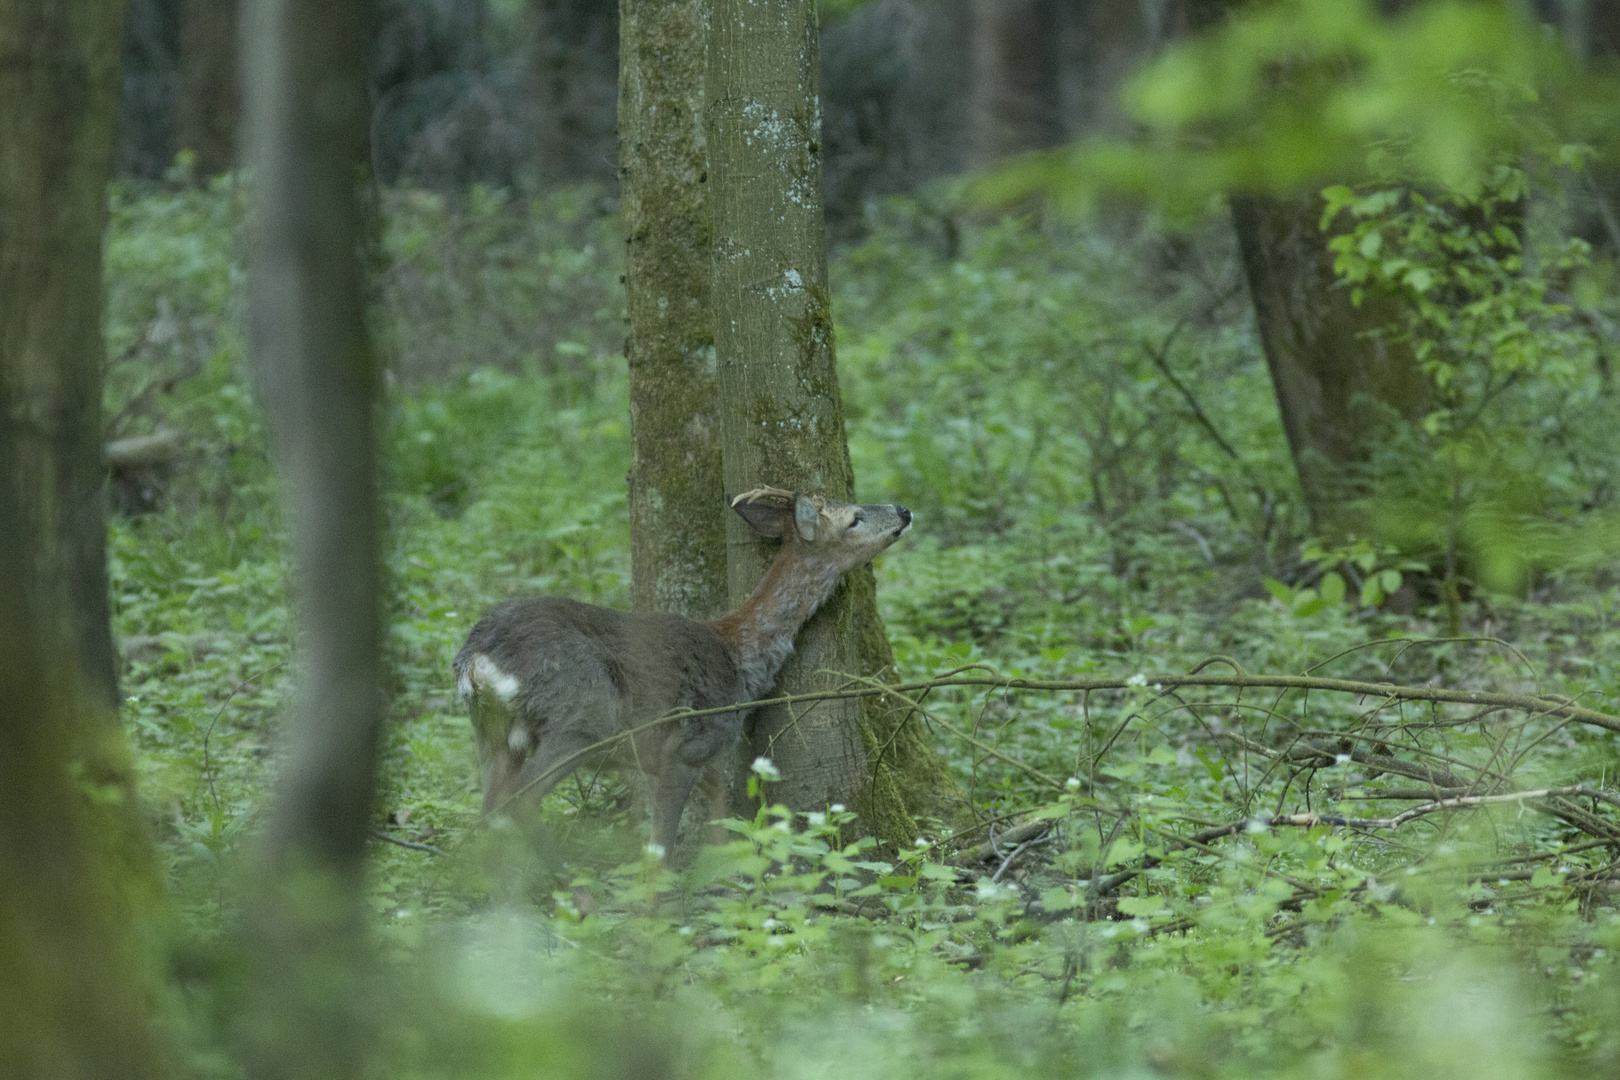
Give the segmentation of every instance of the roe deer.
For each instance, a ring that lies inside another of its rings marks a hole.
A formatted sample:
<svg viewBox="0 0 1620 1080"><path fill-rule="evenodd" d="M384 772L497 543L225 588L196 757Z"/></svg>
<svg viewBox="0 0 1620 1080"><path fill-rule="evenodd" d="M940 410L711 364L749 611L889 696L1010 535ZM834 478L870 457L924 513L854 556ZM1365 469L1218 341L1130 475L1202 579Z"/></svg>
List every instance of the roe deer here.
<svg viewBox="0 0 1620 1080"><path fill-rule="evenodd" d="M709 623L666 613L631 613L559 598L518 599L500 604L476 624L454 662L459 697L467 701L479 749L485 815L518 797L535 802L579 765L605 759L646 772L651 780L652 840L664 852L672 851L681 814L704 768L731 747L740 734L746 709L637 728L678 707L703 710L758 700L770 689L802 626L831 594L843 573L872 559L906 532L913 516L903 505L851 505L773 488L759 488L737 496L730 504L759 535L783 540L779 552L758 587L738 609Z"/></svg>

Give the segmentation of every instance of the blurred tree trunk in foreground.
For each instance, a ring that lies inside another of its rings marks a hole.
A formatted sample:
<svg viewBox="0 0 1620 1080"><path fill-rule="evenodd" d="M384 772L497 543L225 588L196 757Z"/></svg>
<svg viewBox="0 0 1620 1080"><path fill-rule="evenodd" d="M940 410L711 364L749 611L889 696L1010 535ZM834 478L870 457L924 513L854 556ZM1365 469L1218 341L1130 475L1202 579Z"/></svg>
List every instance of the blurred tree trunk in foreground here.
<svg viewBox="0 0 1620 1080"><path fill-rule="evenodd" d="M234 166L239 112L237 62L238 0L184 0L181 15L177 107L178 145L195 153L195 174L201 179L228 171Z"/></svg>
<svg viewBox="0 0 1620 1080"><path fill-rule="evenodd" d="M1062 139L1058 8L1055 0L971 0L971 81L969 113L968 161L979 169L1015 153L1053 146Z"/></svg>
<svg viewBox="0 0 1620 1080"><path fill-rule="evenodd" d="M626 282L629 322L626 349L630 377L632 460L629 482L632 547L632 604L636 610L677 612L696 618L710 618L726 610L725 508L715 382L710 220L703 115L706 46L705 0L622 0L619 129L620 190L626 236Z"/></svg>
<svg viewBox="0 0 1620 1080"><path fill-rule="evenodd" d="M1326 234L1319 228L1324 204L1317 194L1283 197L1242 194L1231 196L1232 215L1260 334L1288 440L1314 528L1333 536L1353 527L1347 502L1364 493L1362 470L1376 448L1375 440L1389 429L1390 414L1410 422L1422 417L1427 401L1427 380L1409 346L1369 332L1394 324L1399 315L1393 299L1368 293L1359 307L1352 305L1349 290L1338 287Z"/></svg>
<svg viewBox="0 0 1620 1080"><path fill-rule="evenodd" d="M541 176L552 182L574 182L591 178L610 179L614 176L615 104L617 99L618 15L615 0L528 0L531 48L529 75L534 106L535 148Z"/></svg>
<svg viewBox="0 0 1620 1080"><path fill-rule="evenodd" d="M835 367L823 221L816 9L810 0L717 0L711 17L708 146L714 234L714 292L725 484L731 494L765 484L846 500L853 498L853 481ZM752 720L749 753L772 757L783 775L769 797L801 811L841 802L861 812L865 829L889 841L908 842L915 836L914 815L930 808L926 795L950 791L950 780L914 719L878 700L824 702L812 708L763 710ZM804 630L778 684L787 694L825 688L843 681L820 671L875 675L888 673L894 663L876 605L870 566L854 571ZM733 605L747 597L774 555L775 545L757 538L740 519L728 514L728 590Z"/></svg>
<svg viewBox="0 0 1620 1080"><path fill-rule="evenodd" d="M379 377L364 318L361 185L368 138L367 64L374 27L372 5L364 0L252 0L243 29L249 52L248 104L258 205L251 259L250 327L253 359L261 398L285 482L298 632L298 681L275 799L261 841L256 893L247 900L246 941L256 964L243 1013L246 1066L257 1077L355 1076L366 1037L361 977L365 909L361 891L364 849L370 827L381 716L379 513L373 427Z"/></svg>
<svg viewBox="0 0 1620 1080"><path fill-rule="evenodd" d="M101 250L119 85L123 5L0 0L0 503L0 1035L0 1074L9 1077L165 1077L173 1063L150 1026L157 1005L150 956L153 927L163 908L162 882L135 798L131 765L118 723L105 561L105 472L102 460Z"/></svg>

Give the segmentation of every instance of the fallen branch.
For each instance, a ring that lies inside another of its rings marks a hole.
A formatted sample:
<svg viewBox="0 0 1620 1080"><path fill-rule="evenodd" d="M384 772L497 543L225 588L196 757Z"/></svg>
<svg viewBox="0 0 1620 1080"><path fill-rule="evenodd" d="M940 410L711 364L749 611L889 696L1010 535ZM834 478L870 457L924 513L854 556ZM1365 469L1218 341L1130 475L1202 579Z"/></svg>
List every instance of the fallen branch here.
<svg viewBox="0 0 1620 1080"><path fill-rule="evenodd" d="M171 429L160 429L152 434L118 439L106 444L104 450L105 459L109 467L116 470L167 463L180 456L183 449L182 435L179 431Z"/></svg>

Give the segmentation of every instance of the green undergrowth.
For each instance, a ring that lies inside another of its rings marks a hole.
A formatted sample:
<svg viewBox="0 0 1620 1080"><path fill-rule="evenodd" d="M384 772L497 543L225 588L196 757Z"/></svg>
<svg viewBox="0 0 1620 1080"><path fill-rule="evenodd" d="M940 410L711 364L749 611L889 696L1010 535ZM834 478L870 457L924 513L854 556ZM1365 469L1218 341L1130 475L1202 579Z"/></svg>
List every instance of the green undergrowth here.
<svg viewBox="0 0 1620 1080"><path fill-rule="evenodd" d="M1386 818L1423 801L1391 795L1450 774L1474 794L1579 784L1607 791L1617 763L1610 733L1553 718L1329 695L1210 689L1170 694L1156 680L1223 656L1212 668L1564 695L1612 712L1620 696L1616 589L1600 572L1542 574L1512 597L1475 589L1450 640L1419 555L1368 542L1312 547L1231 248L1220 228L1169 238L1136 221L1073 227L1028 221L966 227L950 251L917 207L895 203L832 268L843 387L861 496L903 501L917 513L914 533L879 560L879 594L903 677L974 667L1030 678L1131 677L1122 690L1047 693L938 688L919 699L919 716L961 787L901 852L851 842L847 809L737 821L679 873L642 856L643 811L615 776L580 772L557 789L537 825L480 824L472 732L453 700L449 661L482 609L506 595L547 592L623 606L628 593L627 400L619 343L618 224L588 192L524 204L482 191L460 199L400 192L385 199L377 332L396 365L384 414L390 716L369 888L379 960L373 1074L399 1077L608 1076L1584 1076L1613 1072L1619 930L1602 833L1615 811L1597 799L1511 801L1426 815L1393 829L1267 825L1284 813ZM145 798L189 932L204 951L231 926L238 859L273 788L277 731L292 677L280 500L242 364L239 192L227 181L205 191L120 192L108 245L111 437L178 428L186 453L160 477L156 510L115 519L111 546L117 633L141 641L122 682ZM198 1061L210 1063L206 992L198 994ZM1389 758L1431 771L1422 782L1379 766Z"/></svg>

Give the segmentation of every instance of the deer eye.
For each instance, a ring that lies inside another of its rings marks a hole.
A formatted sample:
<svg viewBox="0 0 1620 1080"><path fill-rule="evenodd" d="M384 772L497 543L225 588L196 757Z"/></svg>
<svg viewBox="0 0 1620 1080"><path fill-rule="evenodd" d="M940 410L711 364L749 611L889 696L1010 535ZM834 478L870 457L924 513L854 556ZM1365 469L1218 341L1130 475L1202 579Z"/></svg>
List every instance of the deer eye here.
<svg viewBox="0 0 1620 1080"><path fill-rule="evenodd" d="M853 529L860 525L864 519L858 514L857 514L852 517L848 528Z"/></svg>

